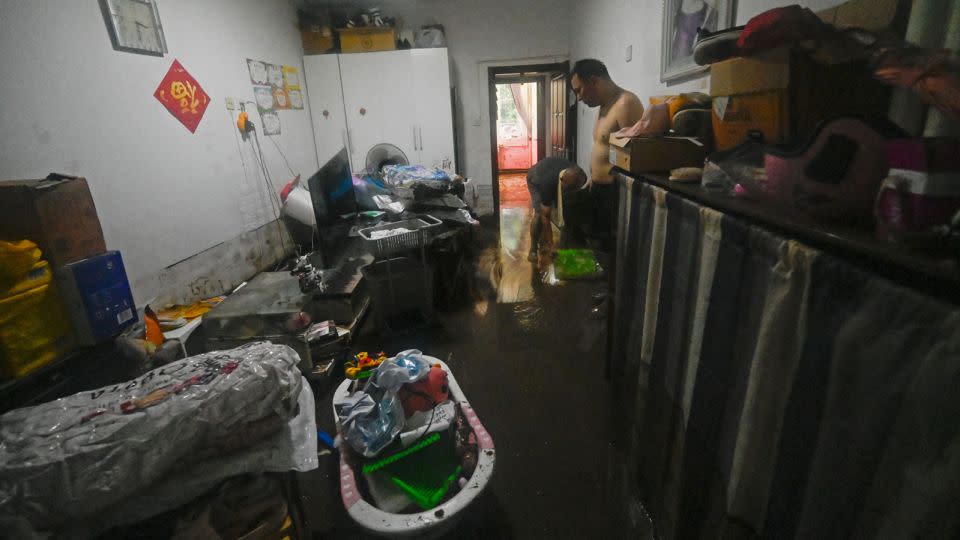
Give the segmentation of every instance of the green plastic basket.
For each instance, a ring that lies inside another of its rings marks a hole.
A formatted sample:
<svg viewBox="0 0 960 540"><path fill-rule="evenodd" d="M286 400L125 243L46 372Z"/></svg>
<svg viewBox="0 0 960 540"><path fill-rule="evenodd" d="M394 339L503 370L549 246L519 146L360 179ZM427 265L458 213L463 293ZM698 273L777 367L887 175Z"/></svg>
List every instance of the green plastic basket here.
<svg viewBox="0 0 960 540"><path fill-rule="evenodd" d="M602 272L595 258L593 251L588 249L562 249L557 251L554 264L556 278L561 280L580 279L589 279L598 277Z"/></svg>

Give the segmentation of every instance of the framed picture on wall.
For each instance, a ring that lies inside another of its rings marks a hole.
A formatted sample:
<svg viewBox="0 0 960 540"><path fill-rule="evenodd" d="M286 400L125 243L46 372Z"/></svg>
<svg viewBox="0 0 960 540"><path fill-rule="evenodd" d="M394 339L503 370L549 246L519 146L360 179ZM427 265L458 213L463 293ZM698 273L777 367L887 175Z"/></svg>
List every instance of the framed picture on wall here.
<svg viewBox="0 0 960 540"><path fill-rule="evenodd" d="M669 82L684 78L704 70L705 66L698 66L693 59L693 46L697 36L697 28L703 28L711 32L732 27L735 0L664 0L663 23L661 50L661 82Z"/></svg>

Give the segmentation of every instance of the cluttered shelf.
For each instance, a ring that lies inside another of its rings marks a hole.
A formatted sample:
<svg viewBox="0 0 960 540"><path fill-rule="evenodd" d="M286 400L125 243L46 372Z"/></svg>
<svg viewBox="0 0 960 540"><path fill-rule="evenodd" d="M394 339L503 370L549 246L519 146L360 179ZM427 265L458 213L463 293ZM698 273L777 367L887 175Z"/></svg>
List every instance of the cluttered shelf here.
<svg viewBox="0 0 960 540"><path fill-rule="evenodd" d="M794 209L770 206L757 201L734 197L704 188L699 184L688 184L669 181L665 175L651 174L632 174L622 169L614 168L615 176L621 182L629 179L642 181L690 199L719 211L760 223L768 228L787 234L822 250L850 259L881 275L939 298L960 302L960 264L956 258L932 255L900 244L877 239L871 230L842 224L819 221Z"/></svg>

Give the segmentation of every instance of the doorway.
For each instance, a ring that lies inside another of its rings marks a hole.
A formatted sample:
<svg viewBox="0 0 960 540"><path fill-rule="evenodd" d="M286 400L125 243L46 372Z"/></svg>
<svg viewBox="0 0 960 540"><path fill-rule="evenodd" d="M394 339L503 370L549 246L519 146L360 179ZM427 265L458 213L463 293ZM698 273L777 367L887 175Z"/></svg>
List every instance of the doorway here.
<svg viewBox="0 0 960 540"><path fill-rule="evenodd" d="M543 98L543 77L507 77L496 77L496 128L497 190L501 207L526 207L531 203L525 180L527 171L544 156L544 132L543 123L546 102Z"/></svg>
<svg viewBox="0 0 960 540"><path fill-rule="evenodd" d="M529 168L545 157L569 153L557 147L558 112L568 110L568 93L557 91L558 81L564 85L569 66L568 61L563 63L488 67L490 133L494 204L495 211L499 214L501 208L529 207L530 201L526 185L526 174ZM564 129L563 137L570 132Z"/></svg>
<svg viewBox="0 0 960 540"><path fill-rule="evenodd" d="M547 156L565 155L564 151L557 147L558 135L566 136L566 129L560 134L557 125L557 112L568 108L568 92L557 92L558 84L565 84L568 62L554 64L511 66L488 68L489 112L494 204L499 230L497 297L498 303L515 303L531 301L539 272L537 266L545 262L529 254L538 252L530 242L530 226L533 215L526 179L528 169Z"/></svg>
<svg viewBox="0 0 960 540"><path fill-rule="evenodd" d="M496 86L497 94L497 136L498 168L500 172L524 172L541 158L537 148L542 148L541 133L538 133L538 122L543 115L540 107L542 100L538 99L542 82L534 77L505 81L497 80Z"/></svg>

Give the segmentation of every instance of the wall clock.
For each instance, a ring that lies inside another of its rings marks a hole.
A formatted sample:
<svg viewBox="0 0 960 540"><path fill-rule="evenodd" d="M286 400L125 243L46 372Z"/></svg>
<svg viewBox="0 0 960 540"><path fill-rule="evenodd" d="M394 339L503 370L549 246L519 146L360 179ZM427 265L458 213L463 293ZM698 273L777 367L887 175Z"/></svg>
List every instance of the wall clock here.
<svg viewBox="0 0 960 540"><path fill-rule="evenodd" d="M158 56L163 56L167 51L166 43L155 0L100 0L101 9L106 23L114 50Z"/></svg>

